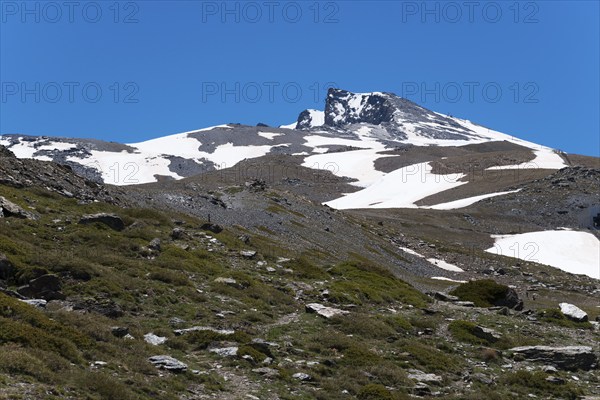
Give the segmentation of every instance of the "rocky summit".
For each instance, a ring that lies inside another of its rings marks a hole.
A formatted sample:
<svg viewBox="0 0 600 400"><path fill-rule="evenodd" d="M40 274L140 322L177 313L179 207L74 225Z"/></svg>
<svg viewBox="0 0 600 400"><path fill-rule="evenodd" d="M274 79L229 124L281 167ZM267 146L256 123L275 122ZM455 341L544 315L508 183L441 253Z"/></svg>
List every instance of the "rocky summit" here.
<svg viewBox="0 0 600 400"><path fill-rule="evenodd" d="M131 143L18 134L0 136L0 399L400 399L594 399L600 396L599 350L600 334L600 158L569 154L461 119L432 111L389 92L356 93L330 88L322 110L302 110L294 123L278 127L227 124Z"/></svg>

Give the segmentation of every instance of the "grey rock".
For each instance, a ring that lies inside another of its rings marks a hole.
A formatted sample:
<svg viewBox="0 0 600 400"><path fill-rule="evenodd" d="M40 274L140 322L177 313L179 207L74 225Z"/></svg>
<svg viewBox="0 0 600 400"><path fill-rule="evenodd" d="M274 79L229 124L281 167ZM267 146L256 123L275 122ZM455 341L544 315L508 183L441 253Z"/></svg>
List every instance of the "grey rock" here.
<svg viewBox="0 0 600 400"><path fill-rule="evenodd" d="M553 366L559 369L572 371L580 369L585 370L590 370L596 366L597 362L597 357L591 346L573 346L561 347L539 346L523 346L510 349L513 354L526 360L534 362L542 362Z"/></svg>
<svg viewBox="0 0 600 400"><path fill-rule="evenodd" d="M411 379L415 380L419 382L438 383L440 383L444 380L441 376L433 374L429 374L425 373L424 372L419 370L412 369L410 370L409 371L408 378Z"/></svg>
<svg viewBox="0 0 600 400"><path fill-rule="evenodd" d="M327 319L329 319L335 316L349 314L349 311L341 310L336 308L328 307L318 303L310 303L305 306L306 311L310 313L314 313Z"/></svg>
<svg viewBox="0 0 600 400"><path fill-rule="evenodd" d="M27 299L23 300L19 300L23 302L31 305L38 308L45 308L47 304L47 301L43 299Z"/></svg>
<svg viewBox="0 0 600 400"><path fill-rule="evenodd" d="M122 231L125 227L123 220L119 216L115 214L103 213L99 213L95 214L91 214L82 216L78 224L86 224L101 223L116 231Z"/></svg>
<svg viewBox="0 0 600 400"><path fill-rule="evenodd" d="M179 329L174 330L175 335L179 336L188 333L198 331L210 331L223 335L231 335L235 333L235 330L219 329L203 326L194 326L194 327Z"/></svg>
<svg viewBox="0 0 600 400"><path fill-rule="evenodd" d="M560 303L559 306L563 314L568 318L574 321L579 322L588 322L588 314L576 306L572 304L568 303Z"/></svg>
<svg viewBox="0 0 600 400"><path fill-rule="evenodd" d="M172 230L171 235L170 235L173 240L179 240L184 238L185 236L185 230L181 228L177 227Z"/></svg>
<svg viewBox="0 0 600 400"><path fill-rule="evenodd" d="M455 296L451 295L441 292L435 292L434 291L433 296L436 300L438 300L446 302L454 302L459 301L459 298Z"/></svg>
<svg viewBox="0 0 600 400"><path fill-rule="evenodd" d="M308 381L312 380L312 379L311 375L304 373L299 372L292 375L292 379L293 378L300 381Z"/></svg>
<svg viewBox="0 0 600 400"><path fill-rule="evenodd" d="M233 357L237 356L239 348L236 346L229 346L227 347L217 347L209 349L209 352L215 353L221 356L226 357Z"/></svg>
<svg viewBox="0 0 600 400"><path fill-rule="evenodd" d="M278 370L272 368L266 367L260 367L262 368L258 368L252 369L252 372L259 374L268 378L274 378L279 376L280 374Z"/></svg>
<svg viewBox="0 0 600 400"><path fill-rule="evenodd" d="M167 370L176 373L183 372L187 370L188 366L184 363L170 356L166 355L157 355L149 358L148 360L158 368Z"/></svg>
<svg viewBox="0 0 600 400"><path fill-rule="evenodd" d="M23 219L30 219L35 220L39 218L37 214L24 210L24 209L8 200L4 197L0 196L0 218L5 217L11 217Z"/></svg>
<svg viewBox="0 0 600 400"><path fill-rule="evenodd" d="M223 231L223 227L217 224L207 223L206 223L201 226L202 231L203 230L206 230L217 234Z"/></svg>
<svg viewBox="0 0 600 400"><path fill-rule="evenodd" d="M256 256L257 252L252 250L242 250L241 252L240 250L240 255L245 258L253 258Z"/></svg>
<svg viewBox="0 0 600 400"><path fill-rule="evenodd" d="M161 251L161 242L160 238L155 238L149 243L148 248L155 251Z"/></svg>
<svg viewBox="0 0 600 400"><path fill-rule="evenodd" d="M120 338L122 338L129 334L129 330L127 327L117 326L116 326L111 328L111 332L113 336Z"/></svg>
<svg viewBox="0 0 600 400"><path fill-rule="evenodd" d="M148 343L152 345L160 345L166 342L168 338L156 335L153 333L148 333L144 335L144 340Z"/></svg>

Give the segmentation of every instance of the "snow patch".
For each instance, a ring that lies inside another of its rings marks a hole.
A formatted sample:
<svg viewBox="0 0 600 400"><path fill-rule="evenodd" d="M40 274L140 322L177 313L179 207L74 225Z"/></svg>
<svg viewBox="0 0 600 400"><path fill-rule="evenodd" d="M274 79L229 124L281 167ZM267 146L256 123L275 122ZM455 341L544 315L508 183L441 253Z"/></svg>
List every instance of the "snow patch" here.
<svg viewBox="0 0 600 400"><path fill-rule="evenodd" d="M341 209L372 208L418 208L414 203L428 196L468 183L459 181L466 175L462 174L441 175L433 174L431 164L427 162L404 167L387 174L379 172L379 179L364 189L325 203L332 208Z"/></svg>
<svg viewBox="0 0 600 400"><path fill-rule="evenodd" d="M432 206L424 206L420 208L426 208L440 210L449 210L461 208L466 207L484 199L503 195L518 192L522 189L520 189L509 191L486 194L470 197L449 202L437 204Z"/></svg>
<svg viewBox="0 0 600 400"><path fill-rule="evenodd" d="M491 235L495 240L495 246L486 250L490 253L502 255L551 266L573 274L582 274L600 280L600 241L591 233L577 231L551 230L512 235Z"/></svg>
<svg viewBox="0 0 600 400"><path fill-rule="evenodd" d="M276 137L284 135L281 133L269 132L264 132L260 131L259 130L258 135L265 138L269 140L273 140Z"/></svg>

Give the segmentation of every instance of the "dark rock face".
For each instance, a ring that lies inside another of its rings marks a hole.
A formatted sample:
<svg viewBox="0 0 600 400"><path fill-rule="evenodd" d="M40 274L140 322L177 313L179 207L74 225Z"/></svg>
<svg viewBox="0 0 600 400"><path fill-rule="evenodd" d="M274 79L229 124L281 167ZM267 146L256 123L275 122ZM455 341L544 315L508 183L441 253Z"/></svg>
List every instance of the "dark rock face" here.
<svg viewBox="0 0 600 400"><path fill-rule="evenodd" d="M217 224L207 223L206 223L201 226L201 227L202 230L209 231L217 234L223 231L223 227Z"/></svg>
<svg viewBox="0 0 600 400"><path fill-rule="evenodd" d="M79 224L84 224L101 223L109 227L114 230L119 231L123 230L126 227L123 221L118 215L104 213L95 214L85 215L80 219Z"/></svg>
<svg viewBox="0 0 600 400"><path fill-rule="evenodd" d="M0 145L0 157L13 158L15 158L15 155L8 149L4 146Z"/></svg>
<svg viewBox="0 0 600 400"><path fill-rule="evenodd" d="M517 292L513 288L509 288L504 298L496 300L494 303L495 306L506 307L519 311L523 309L523 301L519 297Z"/></svg>
<svg viewBox="0 0 600 400"><path fill-rule="evenodd" d="M11 261L4 254L0 253L0 279L2 280L6 280L10 279L14 276L15 270L15 268Z"/></svg>
<svg viewBox="0 0 600 400"><path fill-rule="evenodd" d="M20 295L31 298L39 298L47 300L64 300L66 297L60 291L62 287L59 276L52 274L46 274L30 281L28 285L21 286L17 291Z"/></svg>
<svg viewBox="0 0 600 400"><path fill-rule="evenodd" d="M551 347L549 346L524 346L511 349L510 351L516 355L524 358L529 361L537 362L541 362L552 365L560 369L574 371L579 369L586 370L590 370L596 366L597 362L597 357L591 347L585 346Z"/></svg>
<svg viewBox="0 0 600 400"><path fill-rule="evenodd" d="M326 102L325 111L325 125L339 127L345 125L362 122L377 125L386 122L392 122L394 110L391 103L387 101L387 98L381 95L356 95L348 91L337 89L329 89Z"/></svg>

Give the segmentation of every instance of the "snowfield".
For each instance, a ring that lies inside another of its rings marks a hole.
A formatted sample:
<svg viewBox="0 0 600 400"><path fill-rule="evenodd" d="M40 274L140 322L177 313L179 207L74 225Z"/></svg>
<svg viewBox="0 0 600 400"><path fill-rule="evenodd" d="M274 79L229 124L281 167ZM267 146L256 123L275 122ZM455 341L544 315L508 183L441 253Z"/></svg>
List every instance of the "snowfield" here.
<svg viewBox="0 0 600 400"><path fill-rule="evenodd" d="M577 231L551 230L512 235L493 235L495 242L494 247L487 249L486 252L507 256L551 266L573 274L582 274L600 280L600 241L591 233Z"/></svg>
<svg viewBox="0 0 600 400"><path fill-rule="evenodd" d="M425 162L408 166L383 175L381 178L364 189L325 203L329 206L336 209L377 208L419 208L414 203L426 197L468 183L459 181L466 175L462 174L438 175L431 172L432 168L429 162Z"/></svg>
<svg viewBox="0 0 600 400"><path fill-rule="evenodd" d="M499 192L487 194L461 199L445 203L442 203L431 206L423 206L420 208L426 208L440 210L449 210L461 208L469 206L481 200L502 195L519 192L521 189L511 191Z"/></svg>

